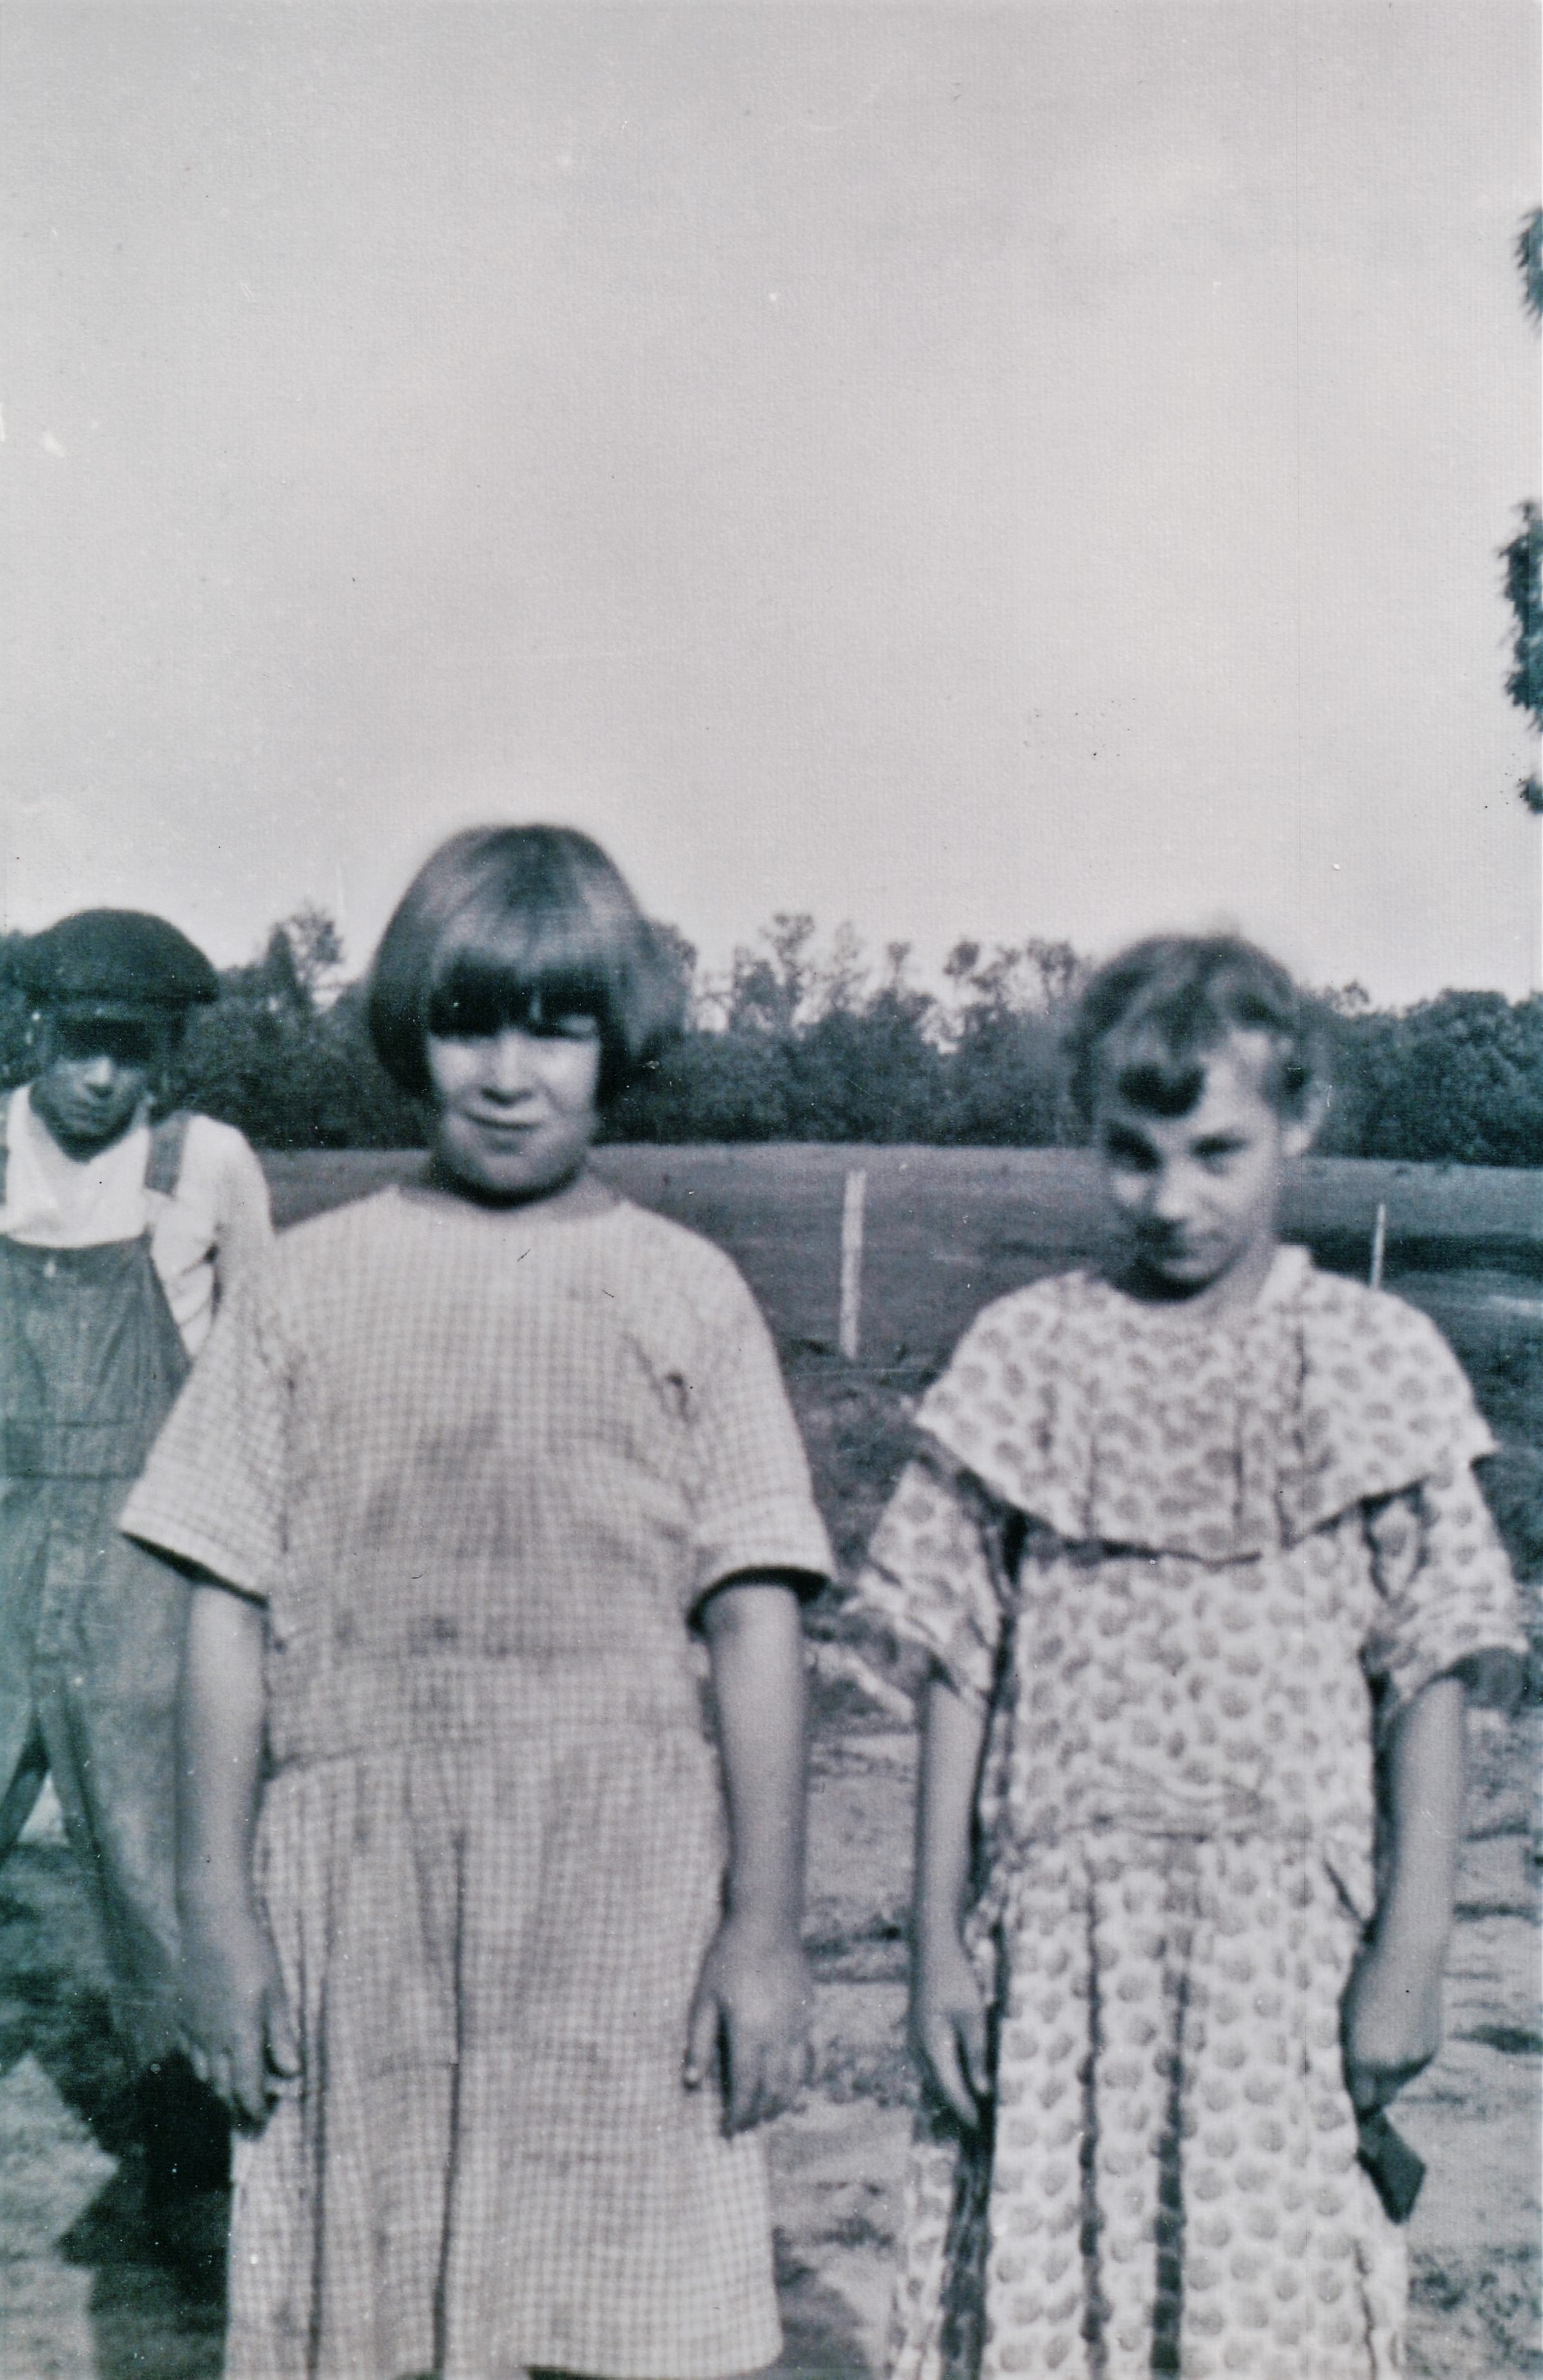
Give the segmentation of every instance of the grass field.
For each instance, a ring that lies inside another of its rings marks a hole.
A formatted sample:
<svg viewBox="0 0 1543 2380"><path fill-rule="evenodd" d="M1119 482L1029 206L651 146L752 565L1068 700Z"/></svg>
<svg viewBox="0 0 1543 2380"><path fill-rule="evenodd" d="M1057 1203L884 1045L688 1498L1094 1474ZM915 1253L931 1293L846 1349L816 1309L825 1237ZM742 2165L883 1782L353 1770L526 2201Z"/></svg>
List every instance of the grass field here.
<svg viewBox="0 0 1543 2380"><path fill-rule="evenodd" d="M905 1451L908 1406L985 1299L1093 1252L1099 1226L1089 1162L1073 1153L759 1148L604 1150L600 1163L620 1189L718 1238L739 1261L776 1330L831 1531L844 1561L857 1555ZM118 2069L80 1902L61 1844L43 1839L23 1845L0 1891L0 2374L9 2380L213 2380L219 2365L217 2301L148 2260L116 2168ZM854 2380L877 2372L912 2082L903 2045L904 1950L914 1741L902 1723L828 1670L822 1673L813 1772L809 1934L817 1977L817 2087L772 2137L789 2376ZM1424 2380L1486 2380L1543 2374L1537 2324L1540 2035L1532 1796L1539 1743L1536 1711L1511 1724L1480 1723L1449 1989L1447 2049L1401 2103L1401 2122L1431 2166L1410 2236L1415 2274L1410 2368ZM1327 1161L1308 1166L1294 1192L1287 1226L1327 1263L1364 1273L1378 1202L1389 1208L1388 1282L1428 1307L1457 1345L1503 1447L1487 1483L1522 1572L1543 1582L1543 1174ZM278 1218L286 1224L411 1172L417 1157L361 1154L268 1160ZM853 1164L869 1173L863 1354L850 1366L834 1352L842 1181ZM833 1597L815 1617L828 1641L851 1633Z"/></svg>
<svg viewBox="0 0 1543 2380"><path fill-rule="evenodd" d="M868 1174L867 1349L874 1361L909 1354L940 1357L982 1302L1024 1281L1086 1257L1097 1245L1099 1207L1094 1163L1083 1151L759 1146L688 1148L630 1147L601 1149L597 1165L623 1192L720 1240L742 1265L783 1339L834 1344L838 1232L844 1174L857 1165ZM1543 1172L1322 1159L1304 1166L1288 1197L1285 1228L1339 1269L1366 1270L1379 1203L1387 1206L1389 1275L1490 1270L1543 1299ZM417 1172L423 1160L415 1151L273 1155L266 1160L278 1220L285 1225Z"/></svg>

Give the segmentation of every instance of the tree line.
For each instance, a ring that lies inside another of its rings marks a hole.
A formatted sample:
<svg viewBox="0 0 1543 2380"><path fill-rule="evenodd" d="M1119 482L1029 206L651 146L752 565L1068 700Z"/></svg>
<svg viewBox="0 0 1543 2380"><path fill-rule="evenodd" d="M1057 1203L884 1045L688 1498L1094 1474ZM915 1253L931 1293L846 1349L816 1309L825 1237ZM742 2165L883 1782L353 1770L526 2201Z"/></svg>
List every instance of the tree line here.
<svg viewBox="0 0 1543 2380"><path fill-rule="evenodd" d="M1060 1060L1062 1028L1089 966L1066 942L1031 939L1009 947L957 942L933 990L914 980L908 946L892 943L875 963L846 927L821 942L810 917L780 915L715 978L679 934L662 929L683 979L686 1027L607 1121L610 1138L672 1143L791 1140L1018 1147L1075 1144L1079 1129L1065 1096ZM225 973L219 1006L194 1014L167 1092L174 1099L237 1123L257 1146L281 1149L411 1147L422 1137L422 1112L387 1080L368 1042L359 985L346 979L341 938L325 912L307 907L274 928L260 958ZM1543 997L1512 1002L1497 992L1448 990L1402 1010L1380 1010L1354 984L1322 995L1335 1093L1320 1147L1328 1154L1543 1167ZM31 1064L27 1005L11 981L0 939L0 1078L23 1081Z"/></svg>

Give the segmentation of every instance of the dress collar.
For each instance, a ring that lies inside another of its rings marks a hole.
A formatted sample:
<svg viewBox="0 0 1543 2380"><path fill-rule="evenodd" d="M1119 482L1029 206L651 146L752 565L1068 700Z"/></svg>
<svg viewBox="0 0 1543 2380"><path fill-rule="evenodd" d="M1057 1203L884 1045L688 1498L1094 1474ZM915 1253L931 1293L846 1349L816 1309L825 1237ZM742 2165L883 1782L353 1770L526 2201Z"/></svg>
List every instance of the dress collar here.
<svg viewBox="0 0 1543 2380"><path fill-rule="evenodd" d="M1042 1282L987 1308L918 1408L917 1425L998 1497L1073 1543L1113 1545L1209 1561L1251 1559L1300 1538L1360 1501L1394 1493L1457 1462L1470 1462L1494 1449L1457 1362L1427 1318L1399 1300L1317 1269L1301 1248L1282 1247L1254 1305L1226 1323L1148 1305L1086 1271Z"/></svg>

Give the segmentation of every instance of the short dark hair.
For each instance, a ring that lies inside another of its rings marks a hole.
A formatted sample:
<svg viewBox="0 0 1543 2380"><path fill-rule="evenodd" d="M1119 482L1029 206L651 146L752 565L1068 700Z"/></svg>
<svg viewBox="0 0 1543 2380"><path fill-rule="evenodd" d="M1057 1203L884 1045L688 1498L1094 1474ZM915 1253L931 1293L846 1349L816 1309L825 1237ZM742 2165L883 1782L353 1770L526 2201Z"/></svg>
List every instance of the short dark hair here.
<svg viewBox="0 0 1543 2380"><path fill-rule="evenodd" d="M568 828L531 825L468 829L442 844L416 876L387 925L370 973L366 1011L374 1045L392 1079L413 1097L431 1095L426 1046L431 1035L472 1038L512 1025L541 1025L565 1014L593 1016L601 1039L598 1104L614 1101L679 1027L685 994L677 970L613 862L589 836Z"/></svg>
<svg viewBox="0 0 1543 2380"><path fill-rule="evenodd" d="M1081 996L1065 1042L1072 1096L1083 1118L1090 1122L1105 1083L1111 1080L1122 1099L1137 1110L1164 1116L1186 1115L1203 1095L1206 1057L1233 1032L1261 1033L1274 1045L1264 1093L1280 1113L1299 1115L1324 1073L1325 1035L1318 1005L1295 984L1285 967L1238 936L1148 937L1119 954L1095 972Z"/></svg>

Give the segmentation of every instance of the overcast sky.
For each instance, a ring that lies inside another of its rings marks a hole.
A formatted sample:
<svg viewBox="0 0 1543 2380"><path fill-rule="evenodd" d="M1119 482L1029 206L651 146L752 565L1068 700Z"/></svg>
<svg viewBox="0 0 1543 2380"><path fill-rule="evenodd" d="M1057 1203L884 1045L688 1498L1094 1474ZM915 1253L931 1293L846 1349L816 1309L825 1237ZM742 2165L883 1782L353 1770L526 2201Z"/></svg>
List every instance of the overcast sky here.
<svg viewBox="0 0 1543 2380"><path fill-rule="evenodd" d="M540 816L586 826L715 964L780 908L912 943L929 970L954 940L1063 936L1095 953L1152 925L1239 922L1306 972L1403 1002L1452 982L1525 991L1538 980L1538 831L1510 790L1533 756L1503 690L1508 625L1496 552L1539 480L1537 353L1511 252L1520 217L1539 197L1537 16L1530 0L1023 0L1015 6L219 6L6 4L0 13L0 279L5 686L0 692L6 917L14 926L99 900L165 909L227 963L308 896L339 911L358 962L419 858L456 824Z"/></svg>

